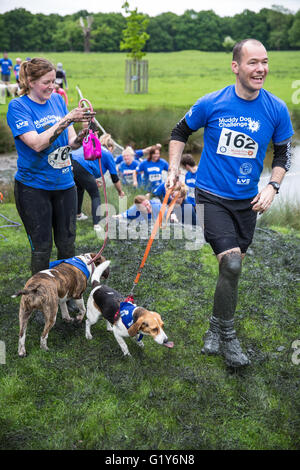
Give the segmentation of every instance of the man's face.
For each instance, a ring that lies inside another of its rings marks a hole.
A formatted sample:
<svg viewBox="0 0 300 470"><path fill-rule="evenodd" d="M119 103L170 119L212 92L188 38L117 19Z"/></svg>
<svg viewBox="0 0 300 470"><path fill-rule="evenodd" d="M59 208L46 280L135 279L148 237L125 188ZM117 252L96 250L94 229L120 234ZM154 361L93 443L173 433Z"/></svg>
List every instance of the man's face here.
<svg viewBox="0 0 300 470"><path fill-rule="evenodd" d="M262 88L268 72L268 58L266 50L263 45L254 43L249 41L250 42L245 43L242 49L242 55L240 63L233 61L232 64L232 70L236 76L237 84L240 89L248 94L254 94Z"/></svg>

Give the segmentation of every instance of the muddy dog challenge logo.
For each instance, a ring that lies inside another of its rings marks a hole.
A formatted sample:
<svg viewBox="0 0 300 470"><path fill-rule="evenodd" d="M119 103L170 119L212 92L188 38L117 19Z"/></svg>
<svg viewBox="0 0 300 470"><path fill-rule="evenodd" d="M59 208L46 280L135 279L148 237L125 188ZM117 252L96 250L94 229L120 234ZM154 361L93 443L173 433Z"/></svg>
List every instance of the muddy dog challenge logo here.
<svg viewBox="0 0 300 470"><path fill-rule="evenodd" d="M252 132L252 133L257 132L260 128L260 122L258 119L257 121L251 118L251 117L240 116L238 117L219 118L219 127L241 127Z"/></svg>

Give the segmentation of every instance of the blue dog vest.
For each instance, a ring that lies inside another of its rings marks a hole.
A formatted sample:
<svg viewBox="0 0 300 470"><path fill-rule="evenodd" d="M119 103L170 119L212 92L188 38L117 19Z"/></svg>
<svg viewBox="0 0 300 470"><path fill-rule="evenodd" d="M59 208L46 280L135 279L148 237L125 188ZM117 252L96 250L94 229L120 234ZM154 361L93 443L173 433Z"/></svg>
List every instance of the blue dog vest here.
<svg viewBox="0 0 300 470"><path fill-rule="evenodd" d="M49 268L51 269L58 265L62 263L66 263L74 266L83 272L87 278L88 280L90 275L90 274L88 269L86 265L81 259L76 257L74 257L67 259L63 259L51 262L50 261Z"/></svg>
<svg viewBox="0 0 300 470"><path fill-rule="evenodd" d="M130 302L120 302L120 310L119 310L122 321L125 327L128 329L132 326L134 322L133 317L133 313L137 305L134 304ZM142 340L143 336L144 335L140 333L137 340L138 342Z"/></svg>

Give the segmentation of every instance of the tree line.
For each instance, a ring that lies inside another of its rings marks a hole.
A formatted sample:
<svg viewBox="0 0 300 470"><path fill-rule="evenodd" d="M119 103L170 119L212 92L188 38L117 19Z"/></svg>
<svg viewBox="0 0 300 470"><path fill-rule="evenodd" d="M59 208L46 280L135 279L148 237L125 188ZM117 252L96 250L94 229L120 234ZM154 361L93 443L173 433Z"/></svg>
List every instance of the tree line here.
<svg viewBox="0 0 300 470"><path fill-rule="evenodd" d="M148 20L147 32L149 37L144 48L145 52L167 52L185 50L220 51L226 50L225 38L230 38L235 42L248 37L253 37L259 40L270 50L279 50L300 49L300 9L296 14L281 6L273 5L271 9L263 8L257 13L247 9L242 12L231 17L221 17L211 10L197 12L193 10L186 10L182 16L171 12L160 14L154 17L146 16ZM93 17L90 35L90 52L119 52L122 39L122 32L126 27L126 17L119 13L93 13L83 10L71 15L60 16L59 14L33 14L25 9L19 8L0 15L0 42L2 50L23 52L52 51L84 51L84 34L80 22L80 18Z"/></svg>

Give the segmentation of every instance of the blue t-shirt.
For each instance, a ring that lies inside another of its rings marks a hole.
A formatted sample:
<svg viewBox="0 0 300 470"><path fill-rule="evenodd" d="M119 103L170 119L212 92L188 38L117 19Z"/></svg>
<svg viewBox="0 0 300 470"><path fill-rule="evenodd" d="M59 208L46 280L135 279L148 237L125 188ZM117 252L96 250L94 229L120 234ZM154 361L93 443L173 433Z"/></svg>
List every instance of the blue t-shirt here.
<svg viewBox="0 0 300 470"><path fill-rule="evenodd" d="M132 185L133 183L133 174L137 167L138 167L139 163L137 160L133 160L131 164L129 165L128 165L123 161L120 165L118 169L122 183L122 184L127 185Z"/></svg>
<svg viewBox="0 0 300 470"><path fill-rule="evenodd" d="M188 171L187 170L185 177L185 184L187 187L187 198L186 196L187 203L189 203L195 205L195 191L196 175L196 171L195 173Z"/></svg>
<svg viewBox="0 0 300 470"><path fill-rule="evenodd" d="M162 205L161 201L157 199L152 199L148 202L150 202L152 208L152 212L150 213L143 212L139 211L137 206L135 204L133 205L126 211L121 214L123 218L126 218L130 220L134 220L137 222L149 222L153 221L154 222L158 216L159 213Z"/></svg>
<svg viewBox="0 0 300 470"><path fill-rule="evenodd" d="M82 147L72 152L72 159L74 159L91 174L96 178L100 178L101 176L99 164L99 159L91 161L84 158L83 147ZM102 156L101 157L101 164L103 175L108 171L112 176L112 174L117 175L117 171L115 162L112 153L102 146L101 149Z"/></svg>
<svg viewBox="0 0 300 470"><path fill-rule="evenodd" d="M143 157L143 150L141 149L134 151L135 155L134 156L135 160L141 160ZM123 162L123 155L121 154L115 158L115 162L117 166L118 165Z"/></svg>
<svg viewBox="0 0 300 470"><path fill-rule="evenodd" d="M12 66L12 62L9 58L7 59L2 58L1 60L0 58L1 73L5 75L10 75L11 73L11 69L9 69L9 66Z"/></svg>
<svg viewBox="0 0 300 470"><path fill-rule="evenodd" d="M293 130L288 110L284 102L266 90L261 89L257 98L251 101L238 97L235 91L235 86L231 85L221 90L209 94L199 99L185 116L186 121L189 127L194 131L204 126L204 147L198 167L196 178L196 186L204 190L225 198L234 199L246 199L254 197L258 192L258 184L267 148L270 141L278 143L287 139L293 135Z"/></svg>
<svg viewBox="0 0 300 470"><path fill-rule="evenodd" d="M33 101L26 95L14 99L9 103L7 115L7 122L11 130L15 140L15 144L18 155L17 165L18 169L15 178L25 185L35 188L50 190L54 190L67 189L75 185L71 168L71 163L68 153L68 129L65 129L53 143L43 151L39 152L34 151L18 138L21 135L31 131L35 131L39 134L45 131L54 125L64 117L68 112L63 98L57 94L52 94L50 98L44 104L40 104Z"/></svg>
<svg viewBox="0 0 300 470"><path fill-rule="evenodd" d="M144 184L147 190L153 192L156 187L162 183L162 171L168 171L168 164L166 160L161 158L156 162L146 160L142 161L137 169L137 173L143 172L144 176Z"/></svg>
<svg viewBox="0 0 300 470"><path fill-rule="evenodd" d="M164 198L166 194L165 182L163 182L157 186L153 191L153 195L154 195L160 198L160 199L164 199Z"/></svg>
<svg viewBox="0 0 300 470"><path fill-rule="evenodd" d="M16 64L13 69L15 74L15 78L18 79L19 77L20 64Z"/></svg>

